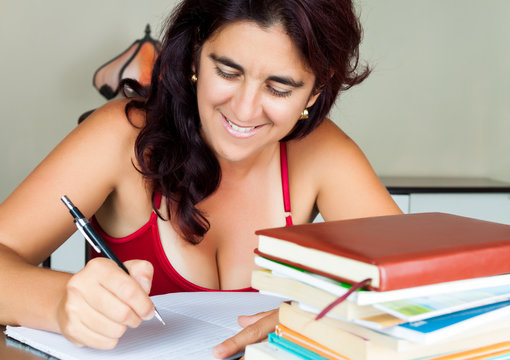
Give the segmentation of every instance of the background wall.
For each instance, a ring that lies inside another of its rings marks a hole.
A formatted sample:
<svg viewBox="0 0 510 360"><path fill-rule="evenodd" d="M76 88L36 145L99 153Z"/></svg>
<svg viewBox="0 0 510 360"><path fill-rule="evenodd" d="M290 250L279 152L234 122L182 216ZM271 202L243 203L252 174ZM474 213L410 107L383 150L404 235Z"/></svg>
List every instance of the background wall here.
<svg viewBox="0 0 510 360"><path fill-rule="evenodd" d="M375 69L366 82L342 95L332 114L333 119L353 137L365 152L379 175L481 176L510 181L510 143L507 139L510 132L510 2L505 0L359 0L365 33L361 56ZM0 0L0 201L4 199L15 187L75 125L79 115L104 103L105 99L92 87L92 75L98 67L127 48L135 40L143 37L146 23L151 23L153 37L158 37L162 22L176 2L171 0L153 0L146 2L135 0L91 0L84 2L61 0L40 1L32 0Z"/></svg>
<svg viewBox="0 0 510 360"><path fill-rule="evenodd" d="M369 78L359 86L345 93L338 102L333 117L360 145L380 175L481 176L510 181L510 2L505 0L361 0L361 16L365 31L364 43L361 50L362 56L374 69Z"/></svg>

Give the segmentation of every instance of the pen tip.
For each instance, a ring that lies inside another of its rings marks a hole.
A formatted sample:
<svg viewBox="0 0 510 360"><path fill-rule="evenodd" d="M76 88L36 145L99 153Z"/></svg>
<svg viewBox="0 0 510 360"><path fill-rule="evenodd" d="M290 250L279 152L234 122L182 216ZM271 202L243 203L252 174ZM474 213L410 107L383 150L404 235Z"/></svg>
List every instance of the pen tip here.
<svg viewBox="0 0 510 360"><path fill-rule="evenodd" d="M154 313L156 318L164 325L166 325L166 324L157 310L158 309L154 309Z"/></svg>

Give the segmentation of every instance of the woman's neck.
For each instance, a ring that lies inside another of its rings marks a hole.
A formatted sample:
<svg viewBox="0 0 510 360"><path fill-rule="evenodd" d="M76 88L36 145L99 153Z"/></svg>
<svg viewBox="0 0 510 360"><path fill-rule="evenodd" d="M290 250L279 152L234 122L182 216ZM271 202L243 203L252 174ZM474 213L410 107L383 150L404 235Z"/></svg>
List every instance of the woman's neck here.
<svg viewBox="0 0 510 360"><path fill-rule="evenodd" d="M261 151L245 159L238 161L232 161L219 158L218 161L220 165L222 173L222 179L228 178L237 181L241 181L252 174L259 174L267 170L277 158L279 162L279 158L280 146L278 142L275 146L268 146Z"/></svg>

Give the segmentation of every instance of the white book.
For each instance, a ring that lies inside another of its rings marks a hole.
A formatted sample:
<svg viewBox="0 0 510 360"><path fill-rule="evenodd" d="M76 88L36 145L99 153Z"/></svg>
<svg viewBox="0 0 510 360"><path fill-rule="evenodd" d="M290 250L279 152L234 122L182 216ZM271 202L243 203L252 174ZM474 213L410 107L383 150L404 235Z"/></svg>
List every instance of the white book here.
<svg viewBox="0 0 510 360"><path fill-rule="evenodd" d="M154 303L165 322L165 327L156 318L144 322L137 328L127 330L120 340L116 348L112 350L98 350L85 347L76 347L63 336L58 334L24 327L17 327L7 326L6 335L45 353L62 360L116 360L186 359L193 360L213 360L212 348L228 338L234 335L242 329L237 322L237 316L242 315L247 315L278 308L281 302L280 298L264 295L254 292L189 292L168 294L151 297Z"/></svg>
<svg viewBox="0 0 510 360"><path fill-rule="evenodd" d="M416 298L427 294L428 296L468 290L486 288L510 284L510 274L506 274L441 283L389 291L358 291L350 295L348 299L358 305L371 305L383 302L404 299ZM255 263L259 266L270 270L276 275L288 277L298 280L338 296L343 295L348 289L348 287L344 287L341 282L311 272L298 269L265 258L260 256L255 256Z"/></svg>
<svg viewBox="0 0 510 360"><path fill-rule="evenodd" d="M262 293L281 297L286 300L290 299L317 308L323 309L337 299L338 296L303 282L287 277L277 276L267 270L254 270L252 273L251 284L253 288L257 289ZM330 313L346 319L364 318L384 314L384 312L371 306L361 306L347 300L336 306L332 309Z"/></svg>

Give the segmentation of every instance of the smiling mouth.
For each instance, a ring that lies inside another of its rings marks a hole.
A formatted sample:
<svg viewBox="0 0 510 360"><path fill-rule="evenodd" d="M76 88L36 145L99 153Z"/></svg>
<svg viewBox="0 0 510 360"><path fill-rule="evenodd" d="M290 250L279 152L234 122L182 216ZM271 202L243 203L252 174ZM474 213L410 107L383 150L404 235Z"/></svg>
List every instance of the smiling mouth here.
<svg viewBox="0 0 510 360"><path fill-rule="evenodd" d="M225 117L225 119L232 129L239 132L246 133L253 130L259 126L245 127L241 127L233 123L227 119Z"/></svg>
<svg viewBox="0 0 510 360"><path fill-rule="evenodd" d="M258 133L260 129L261 129L266 125L264 124L247 127L240 126L230 121L227 117L222 114L223 120L223 125L225 129L226 129L228 133L236 138L243 139L250 138Z"/></svg>

